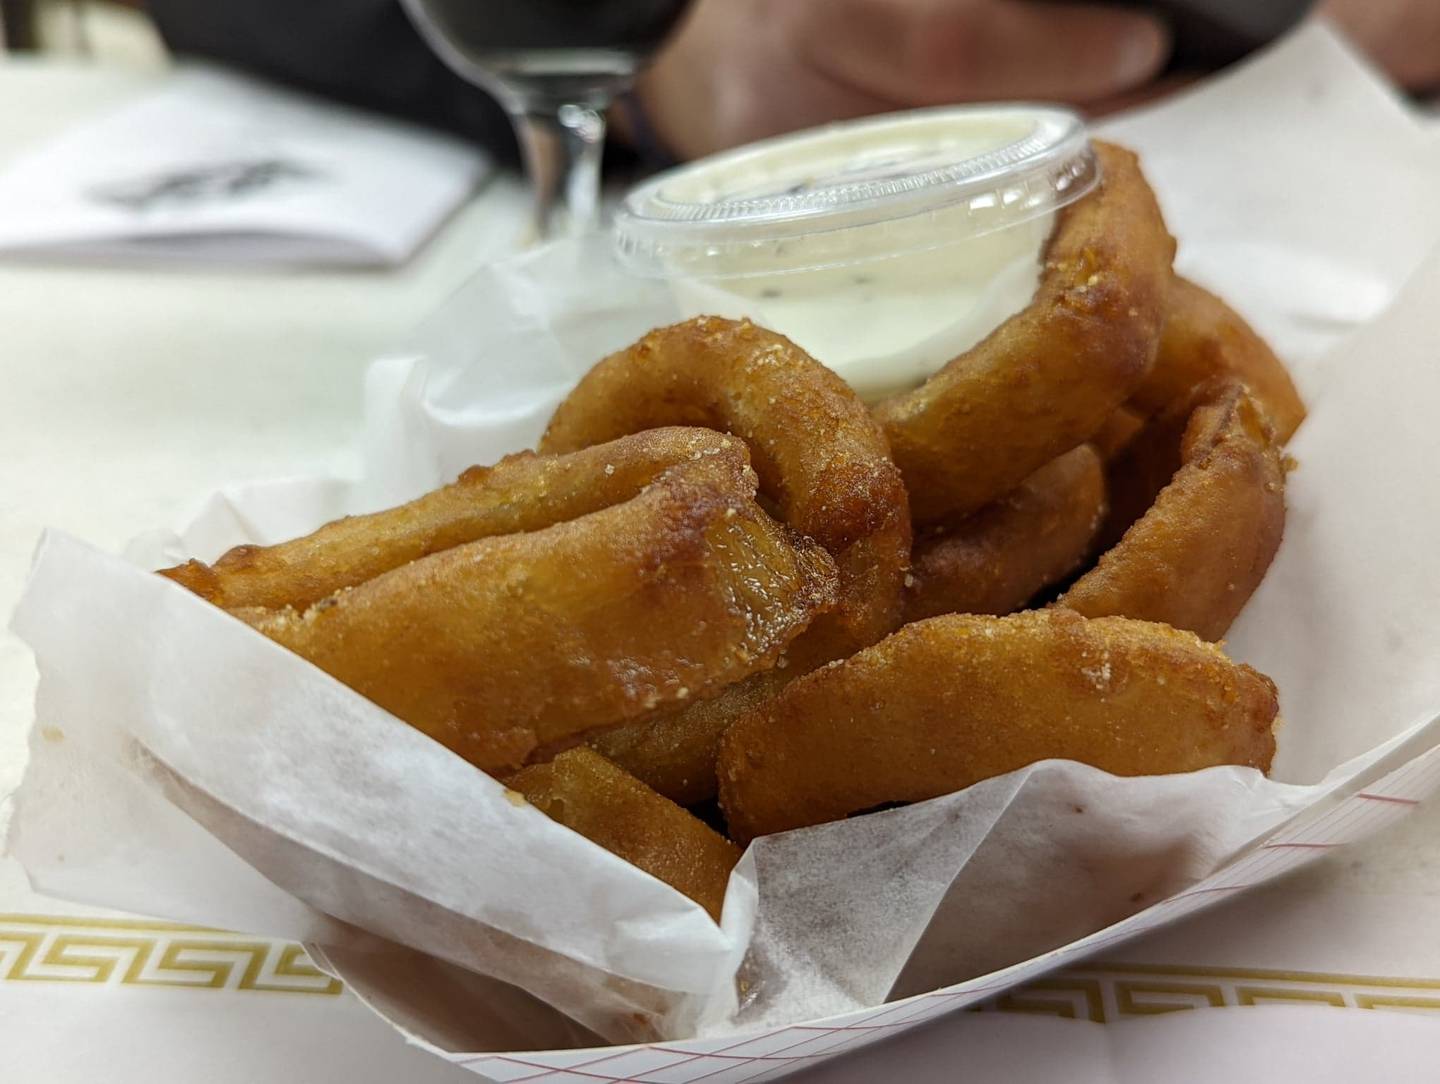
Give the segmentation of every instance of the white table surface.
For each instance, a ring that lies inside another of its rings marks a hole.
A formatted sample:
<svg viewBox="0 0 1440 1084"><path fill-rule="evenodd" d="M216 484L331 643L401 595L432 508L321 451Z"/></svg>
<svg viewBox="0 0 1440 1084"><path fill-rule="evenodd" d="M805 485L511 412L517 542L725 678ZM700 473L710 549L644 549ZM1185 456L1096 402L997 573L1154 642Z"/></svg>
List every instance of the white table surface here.
<svg viewBox="0 0 1440 1084"><path fill-rule="evenodd" d="M0 614L8 614L20 592L33 545L44 526L58 526L108 548L152 526L179 522L199 496L235 479L327 471L350 463L349 443L359 424L361 377L366 364L439 303L475 263L505 250L523 227L523 194L504 179L482 191L409 266L394 272L221 272L0 262ZM1271 984L1345 987L1345 1006L1197 1010L1154 1016L1133 1011L1108 1024L1030 1014L963 1013L848 1060L812 1070L808 1080L861 1081L886 1073L910 1080L949 1080L965 1065L968 1079L1051 1079L1061 1066L1071 1079L1164 1079L1230 1081L1305 1072L1315 1079L1381 1065L1404 1080L1440 1048L1440 973L1440 805L1433 802L1381 837L1327 857L1296 876L1114 952L1108 959L1188 974L1206 966L1258 974ZM6 981L0 968L0 1063L20 1067L18 1080L266 1080L304 1060L298 1080L475 1080L411 1048L348 996L287 1000L282 1012L263 998L169 990L116 993L115 988ZM138 72L0 61L0 162L77 119L141 91L156 76ZM35 676L28 652L13 636L0 632L0 832L23 767ZM86 909L35 897L14 862L0 858L0 914L83 914ZM1353 1008L1366 977L1409 980L1410 1015ZM1114 969L1096 980L1113 1021L1118 988ZM1226 1004L1247 1000L1234 980L1224 979Z"/></svg>

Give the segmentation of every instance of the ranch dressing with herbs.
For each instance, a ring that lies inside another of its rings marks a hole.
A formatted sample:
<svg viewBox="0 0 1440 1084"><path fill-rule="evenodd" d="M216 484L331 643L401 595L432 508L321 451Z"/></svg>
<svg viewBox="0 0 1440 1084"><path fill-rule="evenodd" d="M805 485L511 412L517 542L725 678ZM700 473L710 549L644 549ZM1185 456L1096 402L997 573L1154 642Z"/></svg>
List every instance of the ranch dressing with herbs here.
<svg viewBox="0 0 1440 1084"><path fill-rule="evenodd" d="M841 375L868 401L911 388L1028 304L1038 284L1041 254L1058 210L1093 189L1099 172L1081 120L1068 111L1028 106L985 106L923 110L838 124L741 148L661 174L630 194L615 220L615 246L621 263L634 274L667 279L685 315L745 317L788 336Z"/></svg>

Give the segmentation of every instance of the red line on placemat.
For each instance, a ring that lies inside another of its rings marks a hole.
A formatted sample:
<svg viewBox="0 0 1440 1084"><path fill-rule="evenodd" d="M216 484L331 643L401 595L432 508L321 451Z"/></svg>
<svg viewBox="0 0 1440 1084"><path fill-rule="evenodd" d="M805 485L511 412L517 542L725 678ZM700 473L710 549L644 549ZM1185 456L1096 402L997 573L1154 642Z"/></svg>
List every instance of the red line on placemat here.
<svg viewBox="0 0 1440 1084"><path fill-rule="evenodd" d="M519 1084L540 1079L547 1075L586 1069L635 1053L637 1049L658 1049L664 1052L684 1055L680 1060L651 1068L646 1073L667 1071L697 1059L710 1056L725 1057L725 1052L770 1035L776 1035L791 1029L783 1027L757 1035L749 1035L709 1052L688 1052L647 1044L611 1052L597 1058L580 1063L572 1068L552 1067L539 1074L515 1079L509 1084ZM478 1054L454 1063L462 1065L497 1058L529 1066L538 1064L495 1054ZM748 1057L745 1055L728 1055L732 1057ZM609 1080L617 1079L612 1077L603 1077Z"/></svg>
<svg viewBox="0 0 1440 1084"><path fill-rule="evenodd" d="M1406 805L1418 805L1422 803L1420 799L1366 792L1357 792L1356 798Z"/></svg>
<svg viewBox="0 0 1440 1084"><path fill-rule="evenodd" d="M853 1042L859 1042L863 1039L871 1037L861 1031L857 1031L850 1035L845 1035L845 1038L833 1046L835 1047L830 1047L815 1057L823 1057L827 1058L832 1057ZM758 1075L763 1075L763 1071L758 1074L753 1074L748 1077L743 1077L733 1083L735 1084L744 1084L744 1081L752 1080ZM847 1028L838 1028L837 1031L851 1031ZM890 1026L901 1026L903 1020L899 1024L895 1024ZM818 1034L814 1038L819 1038ZM806 1043L810 1040L806 1038Z"/></svg>
<svg viewBox="0 0 1440 1084"><path fill-rule="evenodd" d="M1276 841L1262 844L1261 849L1328 849L1343 845L1337 842L1311 842L1289 841Z"/></svg>
<svg viewBox="0 0 1440 1084"><path fill-rule="evenodd" d="M710 1057L736 1061L789 1061L821 1056L822 1055L785 1055L775 1052L768 1054L733 1054L716 1051L700 1054L658 1046L650 1046L646 1048L666 1053L680 1055L687 1059ZM684 1064L680 1062L669 1064L646 1072L653 1072L662 1069L668 1070L677 1064ZM790 1049L782 1046L781 1050Z"/></svg>
<svg viewBox="0 0 1440 1084"><path fill-rule="evenodd" d="M1262 844L1235 864L1228 872L1233 876L1244 874L1246 878L1245 887L1256 887L1267 882L1297 866L1298 856L1293 852L1297 849L1328 849L1333 845L1339 845L1335 840L1326 840L1281 842L1274 846Z"/></svg>
<svg viewBox="0 0 1440 1084"><path fill-rule="evenodd" d="M1373 805L1368 808L1364 800L1395 805L1411 806L1419 804L1419 799L1369 792L1359 792L1302 832L1327 837L1319 840L1303 840L1277 841L1261 845L1259 850L1312 849L1327 849L1346 845L1383 828L1384 823L1371 827ZM1270 879L1277 866L1285 865L1285 860L1278 855L1264 857L1250 864L1251 880L1255 883ZM1417 769L1411 764L1392 773L1392 777ZM1339 837L1355 835L1354 840Z"/></svg>
<svg viewBox="0 0 1440 1084"><path fill-rule="evenodd" d="M539 1073L513 1079L509 1084L520 1084L525 1081L536 1081L548 1076L564 1073L569 1073L597 1080L605 1081L611 1084L623 1079L611 1075L586 1072L581 1066L565 1068L551 1067L506 1055L489 1055L493 1059L528 1068L541 1069ZM596 1063L588 1062L584 1065L591 1065Z"/></svg>
<svg viewBox="0 0 1440 1084"><path fill-rule="evenodd" d="M1315 831L1321 831L1331 839L1353 842L1379 829L1369 827L1371 820L1377 816L1389 818L1391 811L1382 812L1379 806L1369 804L1364 800L1367 796L1363 791L1358 793L1331 811L1312 827ZM1381 799L1382 803L1387 805L1404 804L1389 802Z"/></svg>
<svg viewBox="0 0 1440 1084"><path fill-rule="evenodd" d="M696 1077L691 1078L688 1084L699 1084L697 1083L724 1072L726 1072L743 1067L738 1065L724 1065L718 1068L713 1069ZM763 1065L759 1071L761 1073L777 1067L772 1065Z"/></svg>
<svg viewBox="0 0 1440 1084"><path fill-rule="evenodd" d="M901 1009L912 1006L909 999L880 1007L855 1023L837 1026L817 1025L790 1025L770 1034L778 1034L782 1031L802 1031L815 1033L793 1043L770 1052L769 1058L774 1059L829 1034L851 1031L861 1034L874 1030L885 1030L902 1026L905 1020L885 1024L872 1022ZM734 1066L723 1066L693 1079L698 1081L728 1070ZM758 1036L753 1036L721 1049L727 1052L754 1040ZM685 1063L680 1061L650 1071L667 1071ZM719 1052L711 1052L707 1054L697 1054L685 1060L696 1060ZM817 1057L821 1055L791 1055L791 1057Z"/></svg>
<svg viewBox="0 0 1440 1084"><path fill-rule="evenodd" d="M1433 748L1426 753L1397 769L1378 782L1387 784L1393 789L1409 790L1414 778L1429 780L1440 766L1440 757L1433 756L1437 751Z"/></svg>
<svg viewBox="0 0 1440 1084"><path fill-rule="evenodd" d="M903 1028L911 1020L912 1015L887 1023L869 1023L898 1010L908 1008L917 1010L916 1015L925 1008L926 995L912 1000L908 999L883 1007L878 1011L861 1018L862 1022L837 1026L815 1025L790 1025L788 1030L814 1033L789 1045L770 1052L773 1059L826 1036L848 1032L852 1034L845 1041L818 1054L808 1055L788 1055L792 1057L827 1057L849 1043L865 1037L871 1032ZM696 1077L693 1081L700 1081L733 1068L727 1065ZM775 1067L765 1065L756 1076ZM752 1077L743 1077L734 1084L741 1084Z"/></svg>
<svg viewBox="0 0 1440 1084"><path fill-rule="evenodd" d="M1256 887L1257 882L1249 882L1238 885L1221 885L1205 888L1193 888L1170 898L1173 902L1205 894L1220 892L1237 892Z"/></svg>
<svg viewBox="0 0 1440 1084"><path fill-rule="evenodd" d="M785 1071L783 1066L772 1066L762 1072L757 1076L747 1076L731 1083L734 1084L758 1084L762 1081L773 1078L770 1074ZM823 1057L826 1055L817 1055Z"/></svg>
<svg viewBox="0 0 1440 1084"><path fill-rule="evenodd" d="M521 1082L541 1079L546 1076L561 1072L580 1071L633 1052L632 1050L623 1050L593 1060L580 1063L572 1068L545 1067L542 1063L536 1063L502 1054L486 1054L476 1055L456 1063L462 1065L497 1059L519 1065L542 1069L540 1073L514 1079L508 1084L521 1084ZM601 1077L601 1079L615 1079L611 1077Z"/></svg>
<svg viewBox="0 0 1440 1084"><path fill-rule="evenodd" d="M1368 816L1365 801L1407 806L1419 805L1421 799L1361 790L1314 823L1300 830L1302 835L1321 834L1333 838L1338 846L1353 841L1336 839L1346 830L1365 833L1363 822ZM1398 768L1380 781L1381 785L1399 786L1411 784L1412 776L1427 780L1440 769L1440 759L1432 759L1427 763L1411 763Z"/></svg>
<svg viewBox="0 0 1440 1084"><path fill-rule="evenodd" d="M815 1033L765 1055L747 1055L726 1053L764 1036L751 1035L714 1051L689 1053L669 1048L644 1044L640 1049L656 1049L682 1056L679 1060L645 1070L645 1074L670 1071L689 1062L709 1057L740 1061L784 1061L826 1057L831 1051L814 1054L785 1054L790 1051L828 1035L843 1032L854 1032L857 1040L872 1031L883 1031L906 1026L911 1016L888 1023L869 1023L903 1008L915 1008L917 1017L930 1000L937 998L955 998L1011 988L1022 979L955 991L934 991L880 1008L853 1024L834 1026L800 1024L787 1026L765 1034L778 1034L784 1031L802 1031ZM635 1048L614 1052L571 1067L551 1067L511 1056L496 1054L480 1054L453 1062L462 1065L493 1059L542 1071L515 1079L509 1084L524 1084L567 1072L596 1079L614 1082L623 1078L583 1071L634 1052ZM698 1081L732 1068L728 1064L693 1079ZM1147 931L1149 926L1114 940L1123 940Z"/></svg>
<svg viewBox="0 0 1440 1084"><path fill-rule="evenodd" d="M820 1058L828 1058L852 1042L865 1037L865 1032L857 1031L853 1034L848 1035L839 1043L817 1054L809 1055L809 1057ZM761 1066L757 1072L739 1078L732 1084L744 1084L773 1070L776 1066ZM788 1050L800 1045L817 1040L823 1036L817 1034L798 1043L784 1049ZM828 1029L827 1034L838 1034L854 1030L848 1027ZM705 1076L711 1076L716 1074L712 1072ZM696 1081L705 1079L705 1077L699 1077ZM889 1026L900 1026L897 1024Z"/></svg>
<svg viewBox="0 0 1440 1084"><path fill-rule="evenodd" d="M1037 975L1042 972L1038 969L1028 972L1015 980L987 984L983 986L969 987L959 991L938 990L928 992L920 996L928 1000L939 999L953 999L965 997L973 997L976 1001L984 998L975 996L995 991L1001 991L1012 988L1028 980L1032 976Z"/></svg>
<svg viewBox="0 0 1440 1084"><path fill-rule="evenodd" d="M1342 846L1372 834L1385 825L1371 827L1369 821L1379 813L1378 806L1366 804L1366 798L1389 805L1407 805L1413 800L1392 798L1385 796L1374 796L1366 792L1358 792L1303 831L1326 837L1314 842L1324 842Z"/></svg>

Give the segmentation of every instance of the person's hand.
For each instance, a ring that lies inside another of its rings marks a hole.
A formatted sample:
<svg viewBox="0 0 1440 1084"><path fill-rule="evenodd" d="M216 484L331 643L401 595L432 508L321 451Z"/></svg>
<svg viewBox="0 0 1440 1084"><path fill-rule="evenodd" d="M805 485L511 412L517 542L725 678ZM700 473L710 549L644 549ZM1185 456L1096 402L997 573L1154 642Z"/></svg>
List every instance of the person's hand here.
<svg viewBox="0 0 1440 1084"><path fill-rule="evenodd" d="M1428 90L1440 87L1440 0L1322 0L1315 11L1336 24L1382 68L1401 85L1412 90Z"/></svg>
<svg viewBox="0 0 1440 1084"><path fill-rule="evenodd" d="M683 159L830 120L918 106L996 99L1041 99L1083 104L1110 99L1147 84L1165 65L1170 45L1162 22L1142 12L1088 3L1034 3L1023 0L697 0L685 23L642 77L636 92L656 134L667 149Z"/></svg>

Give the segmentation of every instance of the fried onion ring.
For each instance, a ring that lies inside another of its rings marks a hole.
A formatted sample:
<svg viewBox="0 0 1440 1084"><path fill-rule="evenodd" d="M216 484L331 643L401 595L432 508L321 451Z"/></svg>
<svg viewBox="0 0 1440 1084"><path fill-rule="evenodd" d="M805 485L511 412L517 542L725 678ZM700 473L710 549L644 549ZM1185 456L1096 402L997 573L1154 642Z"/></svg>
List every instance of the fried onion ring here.
<svg viewBox="0 0 1440 1084"><path fill-rule="evenodd" d="M728 687L714 697L634 723L628 723L597 734L586 744L667 798L685 807L714 799L716 792L715 761L720 738L736 718L777 691L788 679L798 675L782 657L784 668L760 673Z"/></svg>
<svg viewBox="0 0 1440 1084"><path fill-rule="evenodd" d="M734 434L748 444L762 493L777 506L779 518L832 553L840 573L841 602L835 611L821 618L789 655L801 667L846 655L881 638L897 626L911 539L906 492L880 429L845 382L784 337L744 321L701 317L655 331L594 366L558 407L539 445L541 452L566 452L664 424L702 425Z"/></svg>
<svg viewBox="0 0 1440 1084"><path fill-rule="evenodd" d="M1132 395L1131 404L1147 417L1159 413L1191 394L1195 388L1213 378L1230 375L1242 381L1269 415L1280 443L1287 443L1306 415L1305 407L1286 368L1264 340L1224 301L1185 278L1176 275L1169 288L1164 327L1154 368Z"/></svg>
<svg viewBox="0 0 1440 1084"><path fill-rule="evenodd" d="M719 759L720 799L733 838L742 843L761 835L830 821L890 803L918 801L953 792L1047 758L1072 759L1124 776L1185 772L1227 763L1268 769L1274 750L1272 727L1279 707L1272 681L1187 632L1124 618L1087 619L1053 608L1007 616L949 615L910 624L877 645L796 681L735 724L722 740Z"/></svg>
<svg viewBox="0 0 1440 1084"><path fill-rule="evenodd" d="M1112 534L1138 515L1115 544L1056 603L1090 617L1118 615L1159 622L1193 631L1206 640L1219 641L1259 584L1280 544L1285 522L1285 464L1267 413L1241 383L1226 378L1197 388L1189 399L1154 421L1111 467Z"/></svg>
<svg viewBox="0 0 1440 1084"><path fill-rule="evenodd" d="M1098 431L1090 437L1089 442L1096 450L1104 462L1108 463L1117 457L1143 429L1146 421L1146 416L1128 406L1121 406L1111 413Z"/></svg>
<svg viewBox="0 0 1440 1084"><path fill-rule="evenodd" d="M303 607L419 558L486 537L534 531L627 501L668 468L699 461L728 487L748 471L748 451L737 442L706 430L675 427L659 429L567 456L541 456L529 451L507 456L494 465L469 467L455 482L393 509L337 520L302 538L270 546L235 546L209 566L195 560L160 572L224 609Z"/></svg>
<svg viewBox="0 0 1440 1084"><path fill-rule="evenodd" d="M1105 486L1101 460L1093 448L1082 444L1035 473L1015 490L977 512L952 529L940 528L926 533L915 544L904 619L909 622L945 613L1008 614L1022 607L1040 591L1059 582L1080 567L1105 513Z"/></svg>
<svg viewBox="0 0 1440 1084"><path fill-rule="evenodd" d="M833 554L839 571L840 605L793 643L775 670L725 690L716 699L609 732L595 740L596 748L665 796L688 805L715 795L714 754L721 733L736 716L794 676L877 641L898 626L911 538L909 512L904 487L879 427L849 386L786 338L744 322L702 317L656 331L596 365L558 408L539 447L559 452L667 422L701 424L732 432L750 446L762 491L786 522Z"/></svg>
<svg viewBox="0 0 1440 1084"><path fill-rule="evenodd" d="M755 482L738 441L713 433L692 431L679 437L688 454L620 503L536 530L479 539L412 560L303 608L233 610L265 634L488 772L507 772L573 744L594 731L707 695L774 664L787 645L837 599L833 560L818 546L772 520L753 501ZM581 458L594 470L597 489L607 488L602 463L627 458L628 442L621 441ZM656 438L627 438L638 447Z"/></svg>
<svg viewBox="0 0 1440 1084"><path fill-rule="evenodd" d="M875 409L908 487L913 516L920 524L970 514L1012 489L1051 460L1089 438L1150 371L1159 341L1174 245L1134 155L1116 146L1095 144L1105 174L1099 190L1062 210L1046 251L1041 283L1033 302L972 349L954 359L916 390L881 402Z"/></svg>
<svg viewBox="0 0 1440 1084"><path fill-rule="evenodd" d="M528 766L506 780L506 785L544 813L696 901L718 922L731 871L742 855L739 848L689 813L591 750L582 747L563 752L547 763Z"/></svg>

